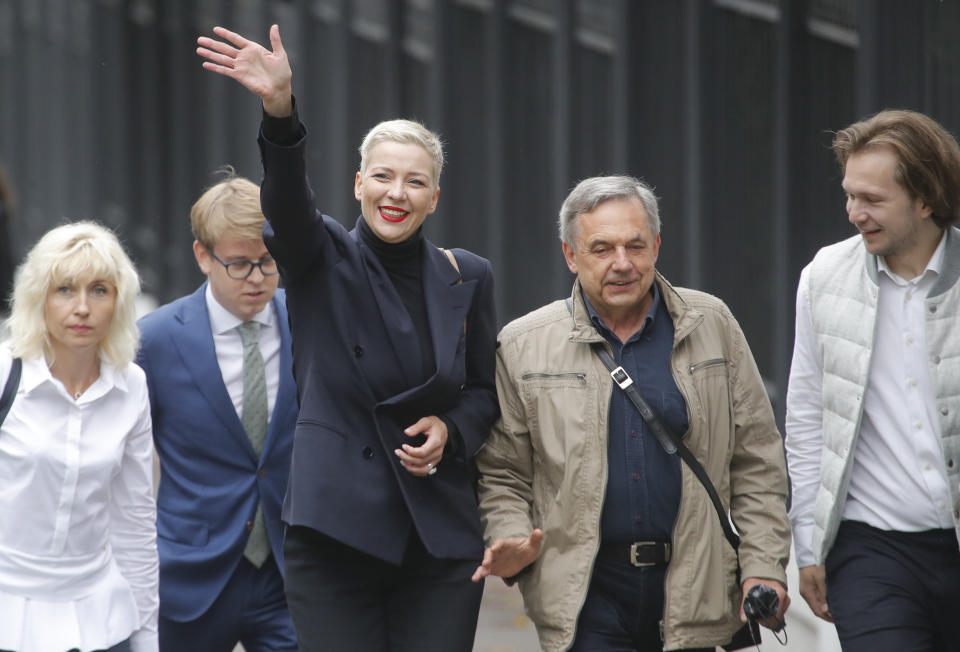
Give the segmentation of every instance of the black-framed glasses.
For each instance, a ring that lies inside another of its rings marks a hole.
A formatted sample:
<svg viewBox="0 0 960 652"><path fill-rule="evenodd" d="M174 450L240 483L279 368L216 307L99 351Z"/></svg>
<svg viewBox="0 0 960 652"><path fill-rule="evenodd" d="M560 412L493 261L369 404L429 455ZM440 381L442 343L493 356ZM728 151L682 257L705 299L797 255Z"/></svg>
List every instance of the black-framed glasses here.
<svg viewBox="0 0 960 652"><path fill-rule="evenodd" d="M206 247L209 254L218 262L224 266L227 274L231 278L237 280L244 280L248 278L253 271L254 268L259 267L261 272L264 276L270 276L278 274L278 268L275 260L269 256L265 257L258 261L240 260L230 262L226 262L222 260L214 253L210 247Z"/></svg>

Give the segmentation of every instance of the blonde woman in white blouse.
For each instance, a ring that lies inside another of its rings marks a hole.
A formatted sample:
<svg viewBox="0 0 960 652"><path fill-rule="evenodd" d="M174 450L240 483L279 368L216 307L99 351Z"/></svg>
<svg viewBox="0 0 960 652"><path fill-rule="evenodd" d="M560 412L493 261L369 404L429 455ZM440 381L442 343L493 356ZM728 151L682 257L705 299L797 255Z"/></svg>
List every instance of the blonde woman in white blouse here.
<svg viewBox="0 0 960 652"><path fill-rule="evenodd" d="M0 429L0 649L21 652L157 651L158 573L152 470L151 422L145 377L133 361L138 342L133 301L140 288L137 273L112 231L91 222L77 222L52 229L34 246L16 274L9 325L10 339L0 350L0 384L6 378L13 356L23 359L22 378L12 407Z"/></svg>

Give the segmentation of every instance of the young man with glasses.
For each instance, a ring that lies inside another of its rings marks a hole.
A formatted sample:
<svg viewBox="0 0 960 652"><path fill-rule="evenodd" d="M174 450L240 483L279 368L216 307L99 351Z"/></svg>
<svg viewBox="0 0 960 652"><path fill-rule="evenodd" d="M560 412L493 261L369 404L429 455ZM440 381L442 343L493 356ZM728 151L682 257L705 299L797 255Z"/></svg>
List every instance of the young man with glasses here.
<svg viewBox="0 0 960 652"><path fill-rule="evenodd" d="M291 367L290 334L283 290L278 290L278 269L263 243L259 187L231 174L205 192L190 210L196 261L208 280L195 292L162 307L141 320L142 346L137 360L147 374L154 427L154 439L161 464L157 525L160 560L160 649L172 652L199 651L230 652L239 641L247 652L297 650L296 639L283 591L282 528L280 509L287 482L297 410L296 394Z"/></svg>

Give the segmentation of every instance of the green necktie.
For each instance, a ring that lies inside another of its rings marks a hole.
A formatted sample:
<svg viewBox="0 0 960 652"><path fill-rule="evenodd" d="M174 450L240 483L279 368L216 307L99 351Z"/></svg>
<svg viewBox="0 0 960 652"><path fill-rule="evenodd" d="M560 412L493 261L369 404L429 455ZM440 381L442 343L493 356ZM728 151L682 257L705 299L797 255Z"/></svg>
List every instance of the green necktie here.
<svg viewBox="0 0 960 652"><path fill-rule="evenodd" d="M268 423L268 406L264 362L259 346L259 335L260 323L253 321L247 321L238 326L243 344L243 383L242 424L258 457L261 453L266 436ZM250 535L243 554L255 567L260 568L271 552L263 515L262 504L258 503L257 510L253 521L247 525Z"/></svg>

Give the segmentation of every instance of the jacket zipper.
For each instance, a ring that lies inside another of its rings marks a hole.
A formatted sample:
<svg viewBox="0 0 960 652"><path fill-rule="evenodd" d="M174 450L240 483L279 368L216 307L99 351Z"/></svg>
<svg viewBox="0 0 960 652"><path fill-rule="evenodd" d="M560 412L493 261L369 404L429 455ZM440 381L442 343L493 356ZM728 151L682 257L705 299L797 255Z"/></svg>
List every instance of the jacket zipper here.
<svg viewBox="0 0 960 652"><path fill-rule="evenodd" d="M726 365L726 360L722 358L717 358L704 361L689 366L689 373L692 374L698 370L704 368L715 366L721 366Z"/></svg>
<svg viewBox="0 0 960 652"><path fill-rule="evenodd" d="M521 380L542 379L576 379L580 381L580 383L586 385L586 373L570 373L560 373L556 374L544 373L528 373L521 376Z"/></svg>
<svg viewBox="0 0 960 652"><path fill-rule="evenodd" d="M658 623L661 643L666 644L665 632L666 620L669 602L668 580L671 573L672 566L668 564L663 580L663 595L664 595L662 616ZM672 364L677 345L691 335L705 321L701 317L685 332L680 335L671 351L670 358ZM682 469L683 463L681 460L681 476L680 499L677 517L674 521L671 531L671 540L675 540L676 536L677 520L679 517L679 509L683 507L684 497L682 478ZM671 363L671 373L674 377L674 381L683 396L682 385L677 377L673 373L673 366ZM694 365L689 365L688 370L692 375ZM687 399L684 395L684 401L686 404ZM688 405L688 420L690 417Z"/></svg>

